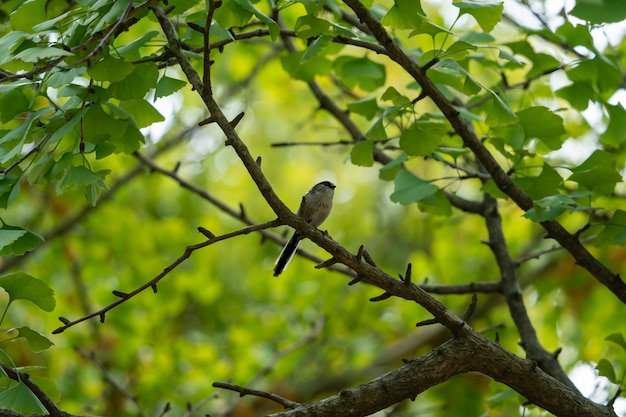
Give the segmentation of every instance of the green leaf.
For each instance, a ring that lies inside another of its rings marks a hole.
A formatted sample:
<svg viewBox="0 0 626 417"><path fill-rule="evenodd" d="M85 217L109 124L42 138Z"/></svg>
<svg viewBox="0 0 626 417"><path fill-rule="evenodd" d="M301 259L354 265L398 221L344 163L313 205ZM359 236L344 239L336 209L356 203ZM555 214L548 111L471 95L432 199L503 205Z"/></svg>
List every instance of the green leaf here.
<svg viewBox="0 0 626 417"><path fill-rule="evenodd" d="M14 57L15 60L20 60L25 62L36 63L41 60L43 60L65 56L72 56L74 53L58 48L49 46L47 47L32 47L24 50L16 54Z"/></svg>
<svg viewBox="0 0 626 417"><path fill-rule="evenodd" d="M70 189L86 187L86 186L97 183L104 183L101 177L87 168L83 166L76 166L72 167L63 179L60 185L60 191L64 192Z"/></svg>
<svg viewBox="0 0 626 417"><path fill-rule="evenodd" d="M492 107L487 116L485 121L490 127L503 126L507 126L512 124L518 121L518 117L494 91L488 90L493 97L494 98Z"/></svg>
<svg viewBox="0 0 626 417"><path fill-rule="evenodd" d="M626 341L623 334L621 333L613 333L605 338L605 340L610 341L618 345L626 352Z"/></svg>
<svg viewBox="0 0 626 417"><path fill-rule="evenodd" d="M44 241L43 237L24 228L13 226L3 223L0 229L0 256L15 255L21 256L27 252L35 249L38 245Z"/></svg>
<svg viewBox="0 0 626 417"><path fill-rule="evenodd" d="M49 312L53 311L56 305L54 295L54 291L46 284L42 281L22 272L18 272L0 277L0 287L4 288L9 295L9 303L19 300L26 300L33 303L43 310Z"/></svg>
<svg viewBox="0 0 626 417"><path fill-rule="evenodd" d="M389 101L393 104L397 106L402 106L409 105L412 101L407 97L398 92L392 85L382 94L381 99L383 101Z"/></svg>
<svg viewBox="0 0 626 417"><path fill-rule="evenodd" d="M296 36L303 39L307 39L324 35L328 35L330 32L330 22L326 20L322 19L310 14L298 17L296 22L295 27Z"/></svg>
<svg viewBox="0 0 626 417"><path fill-rule="evenodd" d="M394 0L394 5L390 8L381 21L382 25L391 26L400 29L418 29L426 18L425 14L421 6L421 0Z"/></svg>
<svg viewBox="0 0 626 417"><path fill-rule="evenodd" d="M464 58L470 51L478 49L476 48L478 47L467 42L459 40L455 42L447 48L444 51L441 56L446 58L456 60L460 60Z"/></svg>
<svg viewBox="0 0 626 417"><path fill-rule="evenodd" d="M328 35L323 35L314 40L307 48L301 58L301 62L304 63L310 59L321 54L325 51L331 51L330 46L333 46L333 37Z"/></svg>
<svg viewBox="0 0 626 417"><path fill-rule="evenodd" d="M306 51L300 51L298 52L282 55L280 59L283 69L295 79L308 82L313 80L315 76L320 75L328 74L332 67L332 62L321 55L309 57L305 60L302 59Z"/></svg>
<svg viewBox="0 0 626 417"><path fill-rule="evenodd" d="M558 194L551 196L545 197L539 200L534 201L534 207L526 212L523 216L535 222L540 222L553 220L569 209L573 208L575 205L575 201L567 195Z"/></svg>
<svg viewBox="0 0 626 417"><path fill-rule="evenodd" d="M18 331L18 337L24 337L26 340L30 348L34 352L40 352L46 350L54 344L47 338L41 334L29 328L24 326L16 329L14 329Z"/></svg>
<svg viewBox="0 0 626 417"><path fill-rule="evenodd" d="M446 133L446 129L443 124L434 122L422 122L418 121L408 128L402 131L399 142L400 146L404 152L411 156L424 156L428 155L436 149L442 142L443 138Z"/></svg>
<svg viewBox="0 0 626 417"><path fill-rule="evenodd" d="M434 195L439 189L436 185L432 184L417 177L411 173L405 170L399 170L394 180L394 191L390 197L391 201L406 205L423 200Z"/></svg>
<svg viewBox="0 0 626 417"><path fill-rule="evenodd" d="M133 71L122 80L118 82L111 83L108 89L110 95L121 100L138 99L143 99L150 89L154 88L158 78L158 69L155 63L143 63L133 65Z"/></svg>
<svg viewBox="0 0 626 417"><path fill-rule="evenodd" d="M540 140L552 150L560 149L562 142L561 138L565 133L562 118L551 111L546 107L539 106L535 107L530 107L517 112L519 122L525 133L527 139L536 138Z"/></svg>
<svg viewBox="0 0 626 417"><path fill-rule="evenodd" d="M403 164L409 159L405 153L401 153L400 155L393 160L382 167L379 171L379 178L386 181L390 181L396 178L397 172L401 169Z"/></svg>
<svg viewBox="0 0 626 417"><path fill-rule="evenodd" d="M386 69L384 65L373 62L368 57L357 58L349 56L341 56L335 61L333 66L337 74L346 85L350 88L358 87L366 91L373 91L384 85L386 77Z"/></svg>
<svg viewBox="0 0 626 417"><path fill-rule="evenodd" d="M36 32L34 28L36 25L46 20L46 14L45 9L47 1L45 0L27 0L18 7L15 10L10 16L10 21L12 30L21 31L32 33Z"/></svg>
<svg viewBox="0 0 626 417"><path fill-rule="evenodd" d="M88 73L94 81L108 81L112 83L120 82L125 78L132 73L134 69L134 65L127 61L109 56L105 56L103 59L90 66L87 71Z"/></svg>
<svg viewBox="0 0 626 417"><path fill-rule="evenodd" d="M156 86L155 93L155 98L165 97L170 95L174 93L187 85L187 82L177 79L165 76L158 81Z"/></svg>
<svg viewBox="0 0 626 417"><path fill-rule="evenodd" d="M383 117L379 117L366 133L366 137L373 140L383 140L387 139L387 136L383 122L384 122Z"/></svg>
<svg viewBox="0 0 626 417"><path fill-rule="evenodd" d="M568 78L574 82L585 82L596 87L599 92L612 93L618 88L622 80L622 74L618 65L600 54L597 54L595 58L586 60L579 61L578 65L566 71Z"/></svg>
<svg viewBox="0 0 626 417"><path fill-rule="evenodd" d="M23 86L19 86L0 95L0 122L6 123L14 119L16 115L29 110L31 100L25 95L25 89L32 89L32 87Z"/></svg>
<svg viewBox="0 0 626 417"><path fill-rule="evenodd" d="M558 188L563 184L563 177L553 168L545 162L543 168L539 175L534 177L524 177L515 179L515 183L535 200L541 199L553 195L558 192Z"/></svg>
<svg viewBox="0 0 626 417"><path fill-rule="evenodd" d="M609 121L607 128L600 136L601 143L618 149L622 143L626 140L626 111L620 103L613 105L606 103L605 108L608 113Z"/></svg>
<svg viewBox="0 0 626 417"><path fill-rule="evenodd" d="M164 121L165 119L154 107L145 100L128 100L120 103L120 107L127 111L132 117L137 127L142 128L152 125L154 123Z"/></svg>
<svg viewBox="0 0 626 417"><path fill-rule="evenodd" d="M377 104L375 97L370 98L366 98L346 104L349 111L363 116L370 121L374 117L379 113L380 109Z"/></svg>
<svg viewBox="0 0 626 417"><path fill-rule="evenodd" d="M576 182L587 190L592 191L596 194L608 196L612 193L617 183L622 181L621 175L617 172L615 159L611 153L601 150L596 150L590 157L577 167L570 169L573 173L567 180Z"/></svg>
<svg viewBox="0 0 626 417"><path fill-rule="evenodd" d="M250 0L234 0L238 5L248 12L251 13L255 16L260 20L266 24L269 30L272 40L276 40L280 33L280 29L277 23L254 6Z"/></svg>
<svg viewBox="0 0 626 417"><path fill-rule="evenodd" d="M614 368L612 364L608 360L604 359L600 359L596 367L600 376L604 376L611 382L615 384L620 384L617 380Z"/></svg>
<svg viewBox="0 0 626 417"><path fill-rule="evenodd" d="M249 22L253 14L251 11L247 10L241 6L235 0L229 0L227 1L223 1L221 6L216 10L214 18L219 23L221 27L227 28L234 27L239 27L244 25Z"/></svg>
<svg viewBox="0 0 626 417"><path fill-rule="evenodd" d="M577 0L574 7L570 12L570 14L594 24L613 23L623 21L626 17L626 3L622 0Z"/></svg>
<svg viewBox="0 0 626 417"><path fill-rule="evenodd" d="M374 165L373 152L373 148L374 140L364 140L366 141L361 141L355 144L352 149L350 155L352 163L358 166L366 166L368 167Z"/></svg>
<svg viewBox="0 0 626 417"><path fill-rule="evenodd" d="M468 14L474 17L484 32L491 32L502 17L503 5L501 2L496 3L472 2L461 1L451 3L460 9L459 16L466 14Z"/></svg>
<svg viewBox="0 0 626 417"><path fill-rule="evenodd" d="M595 98L595 94L590 85L584 82L575 82L567 86L561 88L555 91L555 95L564 99L575 109L581 111L585 110L589 106L589 102Z"/></svg>
<svg viewBox="0 0 626 417"><path fill-rule="evenodd" d="M452 216L452 207L450 202L441 190L438 190L431 196L423 199L418 202L418 208L423 212L441 216Z"/></svg>
<svg viewBox="0 0 626 417"><path fill-rule="evenodd" d="M21 380L14 386L0 393L0 402L3 408L7 408L18 412L24 415L41 414L48 414L47 410L39 400Z"/></svg>
<svg viewBox="0 0 626 417"><path fill-rule="evenodd" d="M625 211L619 209L615 211L610 220L605 223L603 229L598 234L594 244L598 247L605 245L610 245L614 244L623 245L626 241L626 211Z"/></svg>

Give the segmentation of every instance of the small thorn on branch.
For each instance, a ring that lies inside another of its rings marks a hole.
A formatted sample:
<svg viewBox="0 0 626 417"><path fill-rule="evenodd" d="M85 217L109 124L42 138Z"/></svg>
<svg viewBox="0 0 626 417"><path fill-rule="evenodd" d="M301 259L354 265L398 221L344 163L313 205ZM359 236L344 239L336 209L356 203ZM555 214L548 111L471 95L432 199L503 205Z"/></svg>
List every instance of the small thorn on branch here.
<svg viewBox="0 0 626 417"><path fill-rule="evenodd" d="M336 258L333 257L316 265L315 268L318 269L327 268L337 263L337 262Z"/></svg>
<svg viewBox="0 0 626 417"><path fill-rule="evenodd" d="M391 297L392 295L391 293L386 292L378 296L370 298L369 301L374 302L385 300Z"/></svg>
<svg viewBox="0 0 626 417"><path fill-rule="evenodd" d="M210 240L215 238L215 236L213 233L201 226L200 225L197 229L198 231Z"/></svg>
<svg viewBox="0 0 626 417"><path fill-rule="evenodd" d="M403 281L406 285L410 285L411 283L412 268L412 264L410 263L408 263L404 278L401 274L398 274L401 281Z"/></svg>
<svg viewBox="0 0 626 417"><path fill-rule="evenodd" d="M158 292L158 288L156 283L155 283L151 285L151 287L153 291L153 293L157 293Z"/></svg>
<svg viewBox="0 0 626 417"><path fill-rule="evenodd" d="M429 325L438 324L439 322L439 320L435 318L430 318L432 319L427 319L416 323L416 327L428 326Z"/></svg>
<svg viewBox="0 0 626 417"><path fill-rule="evenodd" d="M58 318L60 319L59 320L65 325L69 324L70 322L70 320L62 316Z"/></svg>
<svg viewBox="0 0 626 417"><path fill-rule="evenodd" d="M438 58L434 58L432 59L424 65L422 66L422 70L425 72L437 63L439 62L439 60Z"/></svg>
<svg viewBox="0 0 626 417"><path fill-rule="evenodd" d="M361 261L363 257L364 247L363 245L360 245L359 249L356 256L357 260Z"/></svg>
<svg viewBox="0 0 626 417"><path fill-rule="evenodd" d="M411 103L414 104L415 104L420 101L427 97L427 95L423 90L418 96L418 97L412 100Z"/></svg>
<svg viewBox="0 0 626 417"><path fill-rule="evenodd" d="M562 347L560 347L556 349L552 354L553 358L556 360L562 351Z"/></svg>
<svg viewBox="0 0 626 417"><path fill-rule="evenodd" d="M187 22L187 25L193 30L198 32L202 34L205 34L206 32L204 27L192 22Z"/></svg>
<svg viewBox="0 0 626 417"><path fill-rule="evenodd" d="M494 342L497 344L500 344L500 339L499 332L496 332L495 334L495 338Z"/></svg>
<svg viewBox="0 0 626 417"><path fill-rule="evenodd" d="M242 119L245 113L244 112L240 112L234 119L229 122L232 128L235 128L237 125Z"/></svg>
<svg viewBox="0 0 626 417"><path fill-rule="evenodd" d="M362 278L359 276L356 277L348 283L348 286L351 286L356 284L361 281L362 281Z"/></svg>
<svg viewBox="0 0 626 417"><path fill-rule="evenodd" d="M260 156L258 156L255 162L256 162L256 163L260 168L262 161L262 157Z"/></svg>
<svg viewBox="0 0 626 417"><path fill-rule="evenodd" d="M100 313L99 316L100 323L104 323L105 321L105 313Z"/></svg>
<svg viewBox="0 0 626 417"><path fill-rule="evenodd" d="M213 123L217 122L216 121L216 119L212 116L209 117L199 122L198 125L201 126Z"/></svg>
<svg viewBox="0 0 626 417"><path fill-rule="evenodd" d="M173 169L172 170L173 173L176 174L177 174L179 169L180 169L181 165L181 163L179 160L175 165Z"/></svg>
<svg viewBox="0 0 626 417"><path fill-rule="evenodd" d="M577 239L579 239L581 235L591 227L591 225L590 223L586 223L582 228L575 232L573 236Z"/></svg>
<svg viewBox="0 0 626 417"><path fill-rule="evenodd" d="M115 290L113 290L112 293L116 296L123 299L127 299L129 298L129 294L121 291Z"/></svg>
<svg viewBox="0 0 626 417"><path fill-rule="evenodd" d="M246 218L246 212L243 203L239 203L239 207L240 215L241 218Z"/></svg>
<svg viewBox="0 0 626 417"><path fill-rule="evenodd" d="M366 251L368 250L364 250L363 255L365 261L370 265L374 267L378 267L377 266L370 254Z"/></svg>
<svg viewBox="0 0 626 417"><path fill-rule="evenodd" d="M462 319L464 322L468 322L471 318L473 314L475 311L477 304L477 295L475 292L472 296L471 303L463 314Z"/></svg>

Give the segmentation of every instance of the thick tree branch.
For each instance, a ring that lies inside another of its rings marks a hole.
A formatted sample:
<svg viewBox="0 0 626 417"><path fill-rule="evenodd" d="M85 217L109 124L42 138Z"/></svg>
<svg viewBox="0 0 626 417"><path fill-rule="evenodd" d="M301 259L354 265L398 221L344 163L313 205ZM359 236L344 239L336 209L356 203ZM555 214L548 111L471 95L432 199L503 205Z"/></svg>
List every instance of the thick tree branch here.
<svg viewBox="0 0 626 417"><path fill-rule="evenodd" d="M524 396L531 402L558 416L580 416L615 417L613 410L584 398L537 367L533 361L521 359L497 344L466 327L460 335L419 358L407 361L405 365L357 387L343 390L336 395L320 401L302 404L294 410L273 414L272 417L334 417L338 415L345 417L369 415L402 401L415 398L422 392L447 380L458 373L479 372L511 387Z"/></svg>

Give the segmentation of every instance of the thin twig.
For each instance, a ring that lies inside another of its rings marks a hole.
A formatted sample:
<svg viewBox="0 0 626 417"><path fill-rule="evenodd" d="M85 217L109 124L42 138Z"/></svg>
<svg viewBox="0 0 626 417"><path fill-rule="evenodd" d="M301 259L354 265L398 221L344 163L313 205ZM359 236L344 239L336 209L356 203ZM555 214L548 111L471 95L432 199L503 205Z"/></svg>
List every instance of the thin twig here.
<svg viewBox="0 0 626 417"><path fill-rule="evenodd" d="M104 322L106 313L112 310L121 304L129 300L140 293L150 288L157 293L157 285L159 281L165 277L191 256L195 251L218 242L238 236L248 234L252 232L282 225L280 220L276 219L261 224L249 226L229 233L224 234L197 244L187 246L183 254L170 264L160 273L152 279L130 292L126 293L118 292L118 300L96 311L74 320L70 320L63 318L59 318L64 324L51 333L58 334L77 324L92 318L99 317L100 321Z"/></svg>
<svg viewBox="0 0 626 417"><path fill-rule="evenodd" d="M241 397L247 395L251 395L259 397L268 399L281 405L286 409L295 409L301 405L296 402L287 399L278 395L258 390L246 388L235 384L223 382L215 382L211 385L216 388L220 388L229 390L239 392Z"/></svg>

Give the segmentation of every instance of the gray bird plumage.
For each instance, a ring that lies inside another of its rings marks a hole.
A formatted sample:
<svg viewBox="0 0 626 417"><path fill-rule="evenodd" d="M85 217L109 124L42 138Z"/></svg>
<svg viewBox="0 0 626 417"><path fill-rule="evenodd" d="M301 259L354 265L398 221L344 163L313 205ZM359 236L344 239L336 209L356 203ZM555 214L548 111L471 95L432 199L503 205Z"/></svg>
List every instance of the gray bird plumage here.
<svg viewBox="0 0 626 417"><path fill-rule="evenodd" d="M303 196L297 215L304 219L307 223L316 228L320 226L327 218L332 208L332 202L334 194L335 185L328 181L323 181L314 186ZM278 276L283 272L295 253L300 242L304 237L296 230L284 247L275 263L274 276Z"/></svg>

